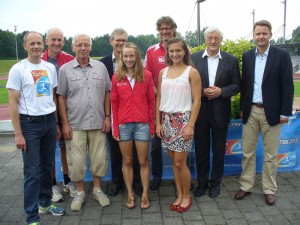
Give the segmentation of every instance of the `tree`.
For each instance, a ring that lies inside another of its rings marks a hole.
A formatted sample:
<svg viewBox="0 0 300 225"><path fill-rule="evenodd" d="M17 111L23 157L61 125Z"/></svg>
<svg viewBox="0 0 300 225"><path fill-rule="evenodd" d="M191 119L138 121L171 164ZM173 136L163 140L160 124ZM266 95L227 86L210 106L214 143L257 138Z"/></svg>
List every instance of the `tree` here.
<svg viewBox="0 0 300 225"><path fill-rule="evenodd" d="M62 50L71 54L72 54L72 38L68 38L64 37L64 46Z"/></svg>
<svg viewBox="0 0 300 225"><path fill-rule="evenodd" d="M185 34L185 38L184 38L187 43L190 47L194 47L198 46L198 33L197 31L191 32L193 31L186 31ZM200 33L201 39L201 43L205 42L204 41L204 32L207 28L208 27L204 27L201 31Z"/></svg>
<svg viewBox="0 0 300 225"><path fill-rule="evenodd" d="M91 56L100 56L102 57L111 54L113 50L112 47L109 42L110 35L109 34L105 34L105 35L98 37L98 36L93 39L93 46L91 54Z"/></svg>
<svg viewBox="0 0 300 225"><path fill-rule="evenodd" d="M293 29L291 42L294 42L292 43L296 42L300 42L300 26L298 26L294 31Z"/></svg>
<svg viewBox="0 0 300 225"><path fill-rule="evenodd" d="M13 33L8 31L4 31L0 30L0 58L9 58L16 57L15 44L15 38Z"/></svg>
<svg viewBox="0 0 300 225"><path fill-rule="evenodd" d="M191 47L196 47L198 42L197 40L197 36L196 32L188 31L186 31L185 34L185 40L187 44Z"/></svg>
<svg viewBox="0 0 300 225"><path fill-rule="evenodd" d="M128 38L128 41L135 43L140 51L142 58L144 58L147 50L150 46L160 41L153 35L139 35L136 37L130 35Z"/></svg>

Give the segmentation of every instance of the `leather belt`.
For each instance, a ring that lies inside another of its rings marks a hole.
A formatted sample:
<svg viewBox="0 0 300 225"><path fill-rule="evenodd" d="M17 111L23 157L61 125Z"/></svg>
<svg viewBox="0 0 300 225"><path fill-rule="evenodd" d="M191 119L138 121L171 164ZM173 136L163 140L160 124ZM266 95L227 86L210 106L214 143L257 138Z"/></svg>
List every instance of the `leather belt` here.
<svg viewBox="0 0 300 225"><path fill-rule="evenodd" d="M252 105L254 105L259 108L264 108L264 105L259 103L256 103L252 102Z"/></svg>

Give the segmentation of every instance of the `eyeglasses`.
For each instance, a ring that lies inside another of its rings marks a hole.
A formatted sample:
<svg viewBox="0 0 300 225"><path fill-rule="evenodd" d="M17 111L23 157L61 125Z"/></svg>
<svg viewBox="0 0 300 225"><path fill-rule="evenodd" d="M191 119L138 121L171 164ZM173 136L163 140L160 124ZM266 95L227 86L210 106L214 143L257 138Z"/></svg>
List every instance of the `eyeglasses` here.
<svg viewBox="0 0 300 225"><path fill-rule="evenodd" d="M170 27L166 27L164 28L159 28L160 33L161 32L165 31L169 31L173 29Z"/></svg>
<svg viewBox="0 0 300 225"><path fill-rule="evenodd" d="M220 42L221 39L218 37L209 36L205 38L209 41L215 40L216 42Z"/></svg>
<svg viewBox="0 0 300 225"><path fill-rule="evenodd" d="M84 48L82 47L87 48L88 48L92 45L88 44L76 44L78 45L73 45L77 48Z"/></svg>

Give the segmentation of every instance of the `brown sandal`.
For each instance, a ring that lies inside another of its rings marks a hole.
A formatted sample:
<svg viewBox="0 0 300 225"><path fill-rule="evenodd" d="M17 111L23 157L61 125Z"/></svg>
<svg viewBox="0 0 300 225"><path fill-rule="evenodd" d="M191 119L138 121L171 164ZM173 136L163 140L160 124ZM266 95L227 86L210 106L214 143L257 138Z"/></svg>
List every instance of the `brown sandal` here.
<svg viewBox="0 0 300 225"><path fill-rule="evenodd" d="M148 209L150 206L150 204L147 196L142 196L141 207L141 209Z"/></svg>
<svg viewBox="0 0 300 225"><path fill-rule="evenodd" d="M132 195L128 195L127 201L126 205L128 209L133 209L135 206L135 199L133 193Z"/></svg>

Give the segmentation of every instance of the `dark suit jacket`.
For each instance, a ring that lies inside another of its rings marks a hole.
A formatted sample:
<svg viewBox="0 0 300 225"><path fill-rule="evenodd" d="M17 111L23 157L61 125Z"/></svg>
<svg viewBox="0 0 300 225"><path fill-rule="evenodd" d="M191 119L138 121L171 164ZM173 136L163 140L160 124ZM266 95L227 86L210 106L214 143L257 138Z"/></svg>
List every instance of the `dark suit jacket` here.
<svg viewBox="0 0 300 225"><path fill-rule="evenodd" d="M262 94L263 102L266 118L270 126L273 126L278 124L280 120L280 115L288 116L292 115L293 98L294 94L292 62L289 53L282 49L270 45L270 47L264 72L262 84ZM250 114L252 105L255 67L255 60L256 56L255 53L256 49L255 48L243 53L242 65L242 71L241 96L240 107L243 114L243 123L246 123Z"/></svg>
<svg viewBox="0 0 300 225"><path fill-rule="evenodd" d="M110 79L111 80L114 73L113 68L112 54L108 55L104 57L101 59L100 60L106 67L108 71Z"/></svg>
<svg viewBox="0 0 300 225"><path fill-rule="evenodd" d="M222 51L221 52L222 59L219 59L219 62L216 74L215 82L214 86L220 87L222 91L222 95L217 98L212 100L207 100L209 99L202 94L201 103L201 108L197 120L198 124L204 117L203 115L206 114L208 101L211 101L213 105L213 115L219 128L223 128L229 125L231 113L231 97L239 92L240 88L240 73L238 63L236 58L232 55ZM192 54L192 60L196 69L199 71L201 77L202 85L202 93L203 89L209 87L209 79L208 70L207 57L203 58L202 56L205 51L200 51Z"/></svg>

